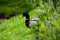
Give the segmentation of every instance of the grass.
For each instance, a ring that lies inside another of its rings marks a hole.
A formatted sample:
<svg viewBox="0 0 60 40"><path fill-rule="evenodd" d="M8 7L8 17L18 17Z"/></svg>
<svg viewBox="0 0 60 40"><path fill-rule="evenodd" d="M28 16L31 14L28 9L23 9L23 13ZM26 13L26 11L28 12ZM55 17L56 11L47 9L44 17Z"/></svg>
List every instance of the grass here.
<svg viewBox="0 0 60 40"><path fill-rule="evenodd" d="M1 32L0 30L1 37L0 35L0 40L16 40L14 39L18 40L19 39L24 40L23 37L24 39L26 35L29 36L30 36L29 33L30 30L27 28L25 27L27 26L25 26L23 21L25 20L21 19L19 18L21 17L18 17L11 19L5 23L4 23L0 25L0 28ZM19 37L21 38L16 38ZM3 30L3 31L2 32L2 30ZM8 38L7 39L7 37L8 37Z"/></svg>
<svg viewBox="0 0 60 40"><path fill-rule="evenodd" d="M0 5L1 3L0 8L0 14L2 12L6 15L14 14L14 11L16 15L17 13L18 15L26 11L29 11L37 7L35 6L37 5L34 5L35 3L33 3L33 0L32 2L24 0L12 0L14 1L10 0L4 0L6 1L1 1ZM34 6L33 8L33 4Z"/></svg>
<svg viewBox="0 0 60 40"><path fill-rule="evenodd" d="M24 22L25 18L23 17L22 19L20 16L19 14L19 16L11 18L11 19L5 21L4 23L0 24L0 40L35 40L32 38L34 38L31 34L31 30L30 29L26 27Z"/></svg>
<svg viewBox="0 0 60 40"><path fill-rule="evenodd" d="M40 19L39 24L40 24L39 29L40 33L39 31L39 37L43 40L60 40L60 35L59 37L60 33L60 14L56 11L54 10L52 5L51 4L48 8L48 4L47 6L45 5L46 6L42 5L39 7L38 7L35 9L29 12L30 16L31 19L35 17L38 17ZM24 21L25 21L25 17L22 18L21 16L23 15L19 15L17 16L5 21L4 23L0 24L0 40L35 40L34 34L32 33L30 29L26 27Z"/></svg>
<svg viewBox="0 0 60 40"><path fill-rule="evenodd" d="M39 30L40 30L39 34L40 38L42 38L44 40L54 40L58 39L59 40L60 36L55 36L58 35L59 35L60 31L59 32L60 27L58 26L60 26L60 22L59 15L58 13L54 11L53 14L49 12L45 14L45 9L42 9L42 7L37 7L37 8L30 12L30 14L29 12L30 16L31 20L33 17L39 17L40 19L40 26ZM17 16L5 21L4 23L0 24L0 40L35 40L35 38L33 34L32 34L30 29L26 27L24 22L25 18L26 17L20 18L22 17L19 17L23 15L19 15ZM51 22L51 24L50 24L47 22ZM52 29L50 27L51 25ZM49 13L49 14L48 15L48 13ZM51 16L51 14L52 14L52 15ZM39 16L37 16L37 15L38 15ZM52 31L51 32L51 30L52 30ZM58 38L57 39L57 37L58 37Z"/></svg>

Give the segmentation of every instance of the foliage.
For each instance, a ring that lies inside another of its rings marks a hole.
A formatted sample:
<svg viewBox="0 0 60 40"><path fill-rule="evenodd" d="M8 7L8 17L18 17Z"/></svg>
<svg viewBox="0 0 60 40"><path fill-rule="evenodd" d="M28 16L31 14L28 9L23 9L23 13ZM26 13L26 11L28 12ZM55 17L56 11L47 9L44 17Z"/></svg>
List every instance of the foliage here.
<svg viewBox="0 0 60 40"><path fill-rule="evenodd" d="M38 17L40 19L39 23L40 25L39 25L39 33L36 33L36 31L35 32L32 32L33 31L25 26L24 20L25 21L25 18L23 18L21 17L22 15L19 15L10 19L5 21L4 23L0 24L0 40L36 40L35 36L37 35L37 36L39 36L40 39L42 40L60 40L60 11L59 10L60 10L60 7L59 6L57 6L57 10L55 10L53 4L52 4L52 1L49 2L48 3L45 3L43 4L43 1L39 1L40 2L39 4L41 6L37 7L29 12L30 16L31 19L35 17ZM21 10L19 10L19 7L17 7L12 9L11 8L6 8L5 7L3 9L6 9L4 10L5 12L4 13L7 12L8 13L9 12L9 13L15 11L15 12L18 12L18 13L21 12L21 13L24 13L22 11L24 11L28 9L26 7L27 5L23 5L22 9ZM31 6L28 6L29 10L31 9L29 7ZM10 10L8 12L6 11L5 10ZM25 1L28 1L28 0ZM3 10L0 10L3 11ZM33 34L36 34L36 35ZM21 10L23 10L21 11ZM30 2L30 1L29 2ZM45 1L44 2L45 2ZM48 3L49 3L49 4ZM30 4L29 4L30 5ZM17 11L18 10L18 11ZM38 34L38 35L37 34Z"/></svg>
<svg viewBox="0 0 60 40"><path fill-rule="evenodd" d="M13 14L14 11L16 14L20 14L24 12L25 11L29 11L35 8L36 8L36 7L38 3L37 1L39 0L32 1L34 0L12 0L14 1L10 0L1 0L0 3L0 12L4 12L2 13L6 14L10 15L8 14Z"/></svg>

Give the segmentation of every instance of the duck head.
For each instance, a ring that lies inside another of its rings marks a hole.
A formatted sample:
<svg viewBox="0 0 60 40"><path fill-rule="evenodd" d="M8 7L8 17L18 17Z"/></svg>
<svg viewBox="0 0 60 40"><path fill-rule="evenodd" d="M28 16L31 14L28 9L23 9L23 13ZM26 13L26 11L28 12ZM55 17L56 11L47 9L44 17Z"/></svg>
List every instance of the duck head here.
<svg viewBox="0 0 60 40"><path fill-rule="evenodd" d="M24 12L23 15L24 16L26 17L26 21L28 19L29 20L30 19L29 16L28 12Z"/></svg>

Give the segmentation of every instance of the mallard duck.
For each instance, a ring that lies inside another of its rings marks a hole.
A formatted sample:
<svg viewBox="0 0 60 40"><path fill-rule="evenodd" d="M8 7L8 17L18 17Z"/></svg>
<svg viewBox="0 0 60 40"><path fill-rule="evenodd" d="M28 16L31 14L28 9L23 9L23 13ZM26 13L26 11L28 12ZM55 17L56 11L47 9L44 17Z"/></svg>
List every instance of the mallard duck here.
<svg viewBox="0 0 60 40"><path fill-rule="evenodd" d="M39 26L37 25L39 25L38 21L39 23L39 18L34 18L34 16L32 20L30 20L30 17L28 12L24 12L23 15L24 16L26 17L25 23L28 28L31 28L32 27L31 31L32 29L31 33L32 32L36 35L34 35L36 38L36 40L40 40L40 37L38 36L39 34ZM36 29L37 26L38 29Z"/></svg>
<svg viewBox="0 0 60 40"><path fill-rule="evenodd" d="M24 12L23 15L24 16L26 17L25 23L28 28L30 28L30 27L38 24L39 18L32 18L34 19L30 20L30 17L28 12Z"/></svg>

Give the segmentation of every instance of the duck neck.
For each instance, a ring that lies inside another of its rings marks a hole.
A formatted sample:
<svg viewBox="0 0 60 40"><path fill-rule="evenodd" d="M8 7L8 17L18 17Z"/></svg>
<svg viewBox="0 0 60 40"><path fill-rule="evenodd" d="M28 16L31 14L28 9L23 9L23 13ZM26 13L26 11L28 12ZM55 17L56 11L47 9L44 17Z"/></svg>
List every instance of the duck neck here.
<svg viewBox="0 0 60 40"><path fill-rule="evenodd" d="M29 14L27 17L26 15L26 20L30 20Z"/></svg>
<svg viewBox="0 0 60 40"><path fill-rule="evenodd" d="M30 28L29 25L29 20L31 19L27 18L26 18L25 22L27 27Z"/></svg>

